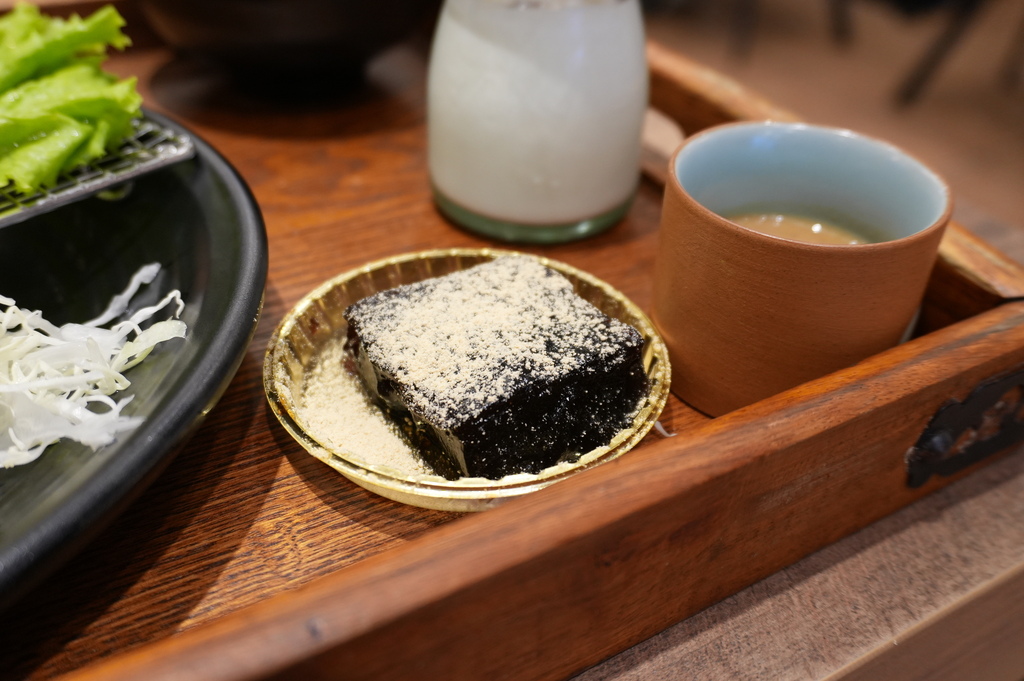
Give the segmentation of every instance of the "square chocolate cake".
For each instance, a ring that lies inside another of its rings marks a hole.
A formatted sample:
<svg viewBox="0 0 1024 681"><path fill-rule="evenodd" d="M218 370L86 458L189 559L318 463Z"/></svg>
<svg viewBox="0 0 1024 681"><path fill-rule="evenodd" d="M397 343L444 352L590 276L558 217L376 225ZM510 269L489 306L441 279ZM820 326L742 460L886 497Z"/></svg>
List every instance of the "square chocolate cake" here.
<svg viewBox="0 0 1024 681"><path fill-rule="evenodd" d="M506 256L459 272L380 292L348 306L349 341L361 377L369 391L388 411L411 418L417 429L438 445L462 475L495 479L517 473L535 473L608 443L617 432L630 425L648 390L643 363L643 338L634 328L608 316L577 295L567 278L529 257Z"/></svg>

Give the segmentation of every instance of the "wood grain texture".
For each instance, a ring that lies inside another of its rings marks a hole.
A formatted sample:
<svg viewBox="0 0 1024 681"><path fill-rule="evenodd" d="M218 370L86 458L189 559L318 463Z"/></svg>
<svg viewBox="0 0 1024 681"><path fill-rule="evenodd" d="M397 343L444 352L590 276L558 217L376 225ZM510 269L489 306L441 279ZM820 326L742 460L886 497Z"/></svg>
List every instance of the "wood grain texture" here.
<svg viewBox="0 0 1024 681"><path fill-rule="evenodd" d="M109 61L109 69L123 76L138 75L147 106L181 121L225 155L251 187L264 214L271 246L265 308L255 338L233 383L199 431L152 488L78 557L11 610L0 613L0 678L50 678L114 654L201 625L402 544L458 516L407 507L375 497L308 456L278 425L266 405L261 382L263 353L274 326L291 306L322 281L370 260L427 248L492 245L446 224L433 208L426 180L423 129L424 53L414 48L395 50L373 66L366 87L328 99L276 101L233 90L215 69L156 50L132 50ZM643 306L649 295L646 282L660 202L656 186L644 185L626 222L586 244L527 249L597 273ZM677 402L664 413L663 424L673 431L706 419Z"/></svg>
<svg viewBox="0 0 1024 681"><path fill-rule="evenodd" d="M650 436L635 452L605 467L485 514L461 517L402 506L365 493L304 453L273 420L259 385L263 352L272 328L293 304L325 279L374 259L425 248L490 245L444 222L431 205L424 163L423 50L402 47L373 64L364 88L305 100L276 101L234 90L216 70L153 50L133 50L109 63L121 75L138 75L148 105L183 122L224 154L248 181L265 215L271 250L266 306L257 334L232 385L202 428L144 497L65 569L0 617L0 677L251 679L282 673L298 678L564 678L943 485L940 480L912 492L902 485L902 454L945 398L965 395L977 382L1024 361L1024 304L1002 305L840 373L712 422L672 398L661 422L677 437ZM659 187L645 182L624 223L585 243L526 249L595 273L647 309L660 203ZM674 111L690 129L743 107L749 96L715 97L713 106Z"/></svg>
<svg viewBox="0 0 1024 681"><path fill-rule="evenodd" d="M0 678L48 678L141 643L156 640L213 619L409 540L454 516L388 503L354 486L309 456L280 429L266 404L261 382L263 353L273 327L291 305L321 281L374 256L439 245L436 236L443 226L422 190L422 141L411 129L423 123L415 89L407 99L387 97L374 88L405 88L407 82L386 80L352 96L367 99L364 116L335 115L321 104L279 104L222 92L218 74L169 59L167 52L132 51L111 61L110 68L124 75L137 74L148 105L183 121L227 156L254 190L266 220L271 243L270 274L263 315L254 340L233 383L201 429L151 489L77 559L9 611L0 613ZM453 246L469 242L452 229ZM198 109L206 114L193 123L188 112ZM413 233L421 223L433 227L419 236ZM326 140L340 140L332 151ZM255 135L266 141L253 146ZM382 142L394 133L395 143Z"/></svg>
<svg viewBox="0 0 1024 681"><path fill-rule="evenodd" d="M1007 300L1020 299L1024 294L1024 270L1018 262L993 249L985 242L958 223L950 224L940 246L940 257L936 264L922 308L922 317L919 327L922 332L934 330L968 317ZM963 285L965 281L972 283L968 286Z"/></svg>
<svg viewBox="0 0 1024 681"><path fill-rule="evenodd" d="M888 646L831 675L828 681L870 681L884 677L891 680L952 681L974 678L989 681L1020 681L1024 663L1024 648L1021 644L1021 634L1024 630L1024 563L983 585L957 602L948 606L903 633Z"/></svg>
<svg viewBox="0 0 1024 681"><path fill-rule="evenodd" d="M742 120L799 121L798 115L773 103L736 81L702 65L652 40L648 41L647 56L650 74L650 105L682 124L684 132L688 135L707 127Z"/></svg>
<svg viewBox="0 0 1024 681"><path fill-rule="evenodd" d="M1011 591L1015 583L1009 579L1024 562L1024 528L1018 520L1024 512L1024 458L1020 450L754 584L577 676L573 681L667 681L671 679L806 681L839 681L870 663L877 674L869 678L899 681L990 679L987 670L1017 667L1016 681L1024 677L1024 666L1012 664L1021 654L1017 639L1023 603ZM889 662L904 654L909 638L935 631L957 635L942 651L907 656L906 664ZM984 626L963 619L976 598L989 592L1003 595L1002 606L988 610ZM966 671L976 664L977 674Z"/></svg>
<svg viewBox="0 0 1024 681"><path fill-rule="evenodd" d="M373 679L430 678L559 679L605 657L625 643L636 642L935 489L909 490L903 483L903 462L891 453L906 449L946 395L963 396L979 379L1024 361L1024 303L1004 306L966 322L879 355L858 366L694 428L684 437L655 442L616 462L490 512L447 525L418 540L248 609L243 617L229 618L71 678L82 679L261 679L270 669L294 678L319 678Z"/></svg>

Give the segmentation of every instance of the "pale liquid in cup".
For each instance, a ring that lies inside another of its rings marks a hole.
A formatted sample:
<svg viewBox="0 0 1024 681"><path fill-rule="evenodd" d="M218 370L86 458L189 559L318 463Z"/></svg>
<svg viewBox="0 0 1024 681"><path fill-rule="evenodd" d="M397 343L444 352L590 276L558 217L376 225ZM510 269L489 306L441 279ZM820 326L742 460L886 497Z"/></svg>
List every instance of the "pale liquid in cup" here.
<svg viewBox="0 0 1024 681"><path fill-rule="evenodd" d="M730 221L755 231L787 239L812 243L845 245L870 243L870 239L846 228L830 222L798 215L774 213L748 213L726 216Z"/></svg>
<svg viewBox="0 0 1024 681"><path fill-rule="evenodd" d="M512 222L539 225L566 223L595 217L629 200L638 182L641 127L647 100L647 74L642 21L636 0L549 0L537 3L503 0L447 0L435 34L428 84L428 148L430 176L436 188L450 200L475 213Z"/></svg>

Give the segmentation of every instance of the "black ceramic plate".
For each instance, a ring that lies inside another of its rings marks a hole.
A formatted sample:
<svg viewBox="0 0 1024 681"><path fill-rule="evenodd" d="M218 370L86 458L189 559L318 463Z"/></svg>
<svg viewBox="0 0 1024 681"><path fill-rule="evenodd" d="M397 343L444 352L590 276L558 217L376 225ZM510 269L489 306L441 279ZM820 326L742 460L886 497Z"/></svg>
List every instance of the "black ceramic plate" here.
<svg viewBox="0 0 1024 681"><path fill-rule="evenodd" d="M188 326L188 336L159 345L145 361L128 372L133 400L124 412L145 417L144 424L97 451L64 440L50 447L33 463L0 471L0 609L8 604L70 557L137 494L152 481L222 393L237 370L254 331L261 306L267 270L266 232L259 210L246 185L226 161L201 140L195 139L196 157L135 180L126 196L113 201L94 196L0 230L0 291L23 308L38 309L53 323L84 322L100 313L143 263L158 262L163 266L158 279L133 301L136 308L151 304L172 288L180 290L186 305L182 318Z"/></svg>

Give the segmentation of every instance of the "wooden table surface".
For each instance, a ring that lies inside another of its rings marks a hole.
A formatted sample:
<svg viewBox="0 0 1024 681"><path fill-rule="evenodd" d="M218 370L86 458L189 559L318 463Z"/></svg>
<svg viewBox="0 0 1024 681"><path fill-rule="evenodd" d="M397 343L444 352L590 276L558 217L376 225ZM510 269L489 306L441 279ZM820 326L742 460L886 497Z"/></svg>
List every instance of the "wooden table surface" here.
<svg viewBox="0 0 1024 681"><path fill-rule="evenodd" d="M140 645L172 636L409 541L459 516L387 502L350 483L308 455L279 426L267 406L261 383L263 353L273 328L294 303L325 279L377 258L429 248L495 245L450 226L436 212L430 200L424 153L424 50L404 45L373 63L366 85L346 93L327 81L321 97L272 99L274 83L260 96L237 91L215 69L179 59L160 47L133 49L108 63L120 75L137 75L147 106L185 124L221 152L248 182L264 214L270 243L269 277L262 320L235 380L203 426L155 484L79 556L0 617L0 678L51 678ZM874 573L870 563L836 559L836 550L852 560L874 546L907 553L904 566L946 561L951 555L932 543L894 541L903 530L923 521L941 536L943 515L958 520L974 508L970 529L953 523L949 531L1004 538L997 527L1006 522L1007 490L1024 487L1024 466L1015 454L900 513L892 532L871 528L813 557L584 674L584 678L670 678L686 664L701 678L823 678L860 658L888 634L908 627L1024 561L1023 541L1012 541L999 553L980 538L966 562L984 563L986 550L1000 555L998 566L973 571L948 565L944 585L931 601L915 599L920 589L895 573ZM627 219L607 233L577 244L521 249L545 255L597 274L647 309L650 298L649 276L660 207L660 188L646 180ZM819 663L797 662L786 651L796 645L783 629L800 630L778 612L811 622L811 630L828 619L840 633L849 624L823 604L850 602L850 594L881 578L883 592L905 593L891 605L905 616L871 613L872 596L859 599L851 617L887 620L888 626L859 628L855 644L801 634L799 655ZM671 431L699 417L673 401L662 420ZM1024 254L1024 241L1013 230L995 234L999 246L1012 254ZM795 616L795 597L817 604L810 615ZM770 652L787 663L769 666ZM750 655L762 655L760 666L750 664Z"/></svg>
<svg viewBox="0 0 1024 681"><path fill-rule="evenodd" d="M299 299L327 278L382 257L433 248L495 245L445 224L431 203L425 167L424 142L425 57L422 49L407 47L389 53L371 67L367 85L347 93L326 82L322 98L304 102L292 97L277 101L232 90L220 73L195 63L175 60L163 48L135 49L113 57L107 67L121 76L136 75L147 106L184 124L223 154L237 169L253 191L266 221L270 253L265 305L255 337L232 384L196 435L143 497L69 565L0 617L1 677L49 678L136 645L170 636L400 544L458 516L387 502L352 484L310 456L281 428L267 406L262 385L262 364L267 341L277 323ZM652 184L644 187L629 218L601 237L569 246L529 249L596 273L644 306L649 297L648 278L660 197Z"/></svg>

